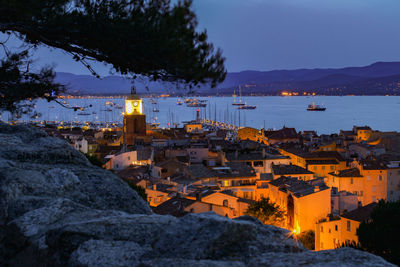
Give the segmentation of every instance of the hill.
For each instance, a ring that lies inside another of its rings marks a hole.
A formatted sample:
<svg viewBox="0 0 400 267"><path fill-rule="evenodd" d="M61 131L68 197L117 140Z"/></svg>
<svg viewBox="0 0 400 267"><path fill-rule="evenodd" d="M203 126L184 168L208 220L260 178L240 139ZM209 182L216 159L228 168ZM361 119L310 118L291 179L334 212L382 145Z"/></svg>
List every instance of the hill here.
<svg viewBox="0 0 400 267"><path fill-rule="evenodd" d="M319 94L337 95L350 94L372 95L400 94L400 62L378 62L376 63L362 67L352 67L333 69L309 69L287 70L259 71L247 71L228 73L225 81L219 85L217 89L212 89L205 87L198 89L197 93L210 94L216 93L231 94L241 85L243 89L243 94L250 94L254 93L263 94L278 94L283 90L306 92L315 92ZM87 75L76 75L69 73L63 73L57 73L56 81L67 85L69 92L75 94L125 94L129 93L131 86L131 80L118 76L108 76L100 79ZM160 93L164 92L175 93L185 93L181 90L177 90L174 84L158 82L150 82L145 79L134 82L137 88L139 93Z"/></svg>

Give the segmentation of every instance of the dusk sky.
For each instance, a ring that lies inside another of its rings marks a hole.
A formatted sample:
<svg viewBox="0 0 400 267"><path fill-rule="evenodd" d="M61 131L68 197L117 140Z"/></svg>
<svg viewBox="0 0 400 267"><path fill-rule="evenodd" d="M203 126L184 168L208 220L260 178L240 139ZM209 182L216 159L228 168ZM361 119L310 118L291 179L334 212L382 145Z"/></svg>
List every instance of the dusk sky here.
<svg viewBox="0 0 400 267"><path fill-rule="evenodd" d="M368 65L377 61L400 61L400 0L194 0L194 8L199 18L199 29L207 29L210 41L217 47L222 48L224 55L227 59L226 64L228 71L233 72L245 70L260 70L339 67ZM71 60L69 56L57 50L52 51L42 48L35 56L38 60L38 64L54 64L57 71L70 72L78 74L90 74L82 65ZM108 71L100 64L96 68L103 75L107 75Z"/></svg>

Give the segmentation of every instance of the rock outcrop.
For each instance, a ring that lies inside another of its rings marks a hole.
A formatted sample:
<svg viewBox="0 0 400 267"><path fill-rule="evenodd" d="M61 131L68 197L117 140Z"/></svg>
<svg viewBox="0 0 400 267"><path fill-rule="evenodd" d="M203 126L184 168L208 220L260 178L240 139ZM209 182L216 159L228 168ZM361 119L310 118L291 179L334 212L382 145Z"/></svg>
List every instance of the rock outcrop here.
<svg viewBox="0 0 400 267"><path fill-rule="evenodd" d="M0 265L17 266L288 266L292 265L325 266L352 266L356 265L371 266L392 266L380 257L348 248L322 252L312 252L305 249L283 229L264 225L259 221L247 216L232 220L212 214L190 214L180 218L153 214L148 205L124 182L110 172L91 165L84 156L62 140L46 136L44 132L28 126L11 126L0 123Z"/></svg>

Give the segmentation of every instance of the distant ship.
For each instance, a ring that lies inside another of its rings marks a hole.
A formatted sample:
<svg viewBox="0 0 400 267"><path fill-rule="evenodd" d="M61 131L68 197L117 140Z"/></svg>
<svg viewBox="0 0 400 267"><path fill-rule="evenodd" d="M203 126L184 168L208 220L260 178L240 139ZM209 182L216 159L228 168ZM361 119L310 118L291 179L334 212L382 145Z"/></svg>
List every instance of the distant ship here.
<svg viewBox="0 0 400 267"><path fill-rule="evenodd" d="M153 108L153 112L159 112L159 109L155 108Z"/></svg>
<svg viewBox="0 0 400 267"><path fill-rule="evenodd" d="M208 105L205 103L196 102L192 102L188 104L187 103L187 107L205 107Z"/></svg>
<svg viewBox="0 0 400 267"><path fill-rule="evenodd" d="M307 110L310 111L325 111L326 109L326 108L321 106L314 103L313 102L310 106L309 104Z"/></svg>
<svg viewBox="0 0 400 267"><path fill-rule="evenodd" d="M244 104L238 107L238 109L241 109L252 110L257 108L258 107L254 105L250 105Z"/></svg>
<svg viewBox="0 0 400 267"><path fill-rule="evenodd" d="M184 103L179 99L176 104L178 105L182 105Z"/></svg>

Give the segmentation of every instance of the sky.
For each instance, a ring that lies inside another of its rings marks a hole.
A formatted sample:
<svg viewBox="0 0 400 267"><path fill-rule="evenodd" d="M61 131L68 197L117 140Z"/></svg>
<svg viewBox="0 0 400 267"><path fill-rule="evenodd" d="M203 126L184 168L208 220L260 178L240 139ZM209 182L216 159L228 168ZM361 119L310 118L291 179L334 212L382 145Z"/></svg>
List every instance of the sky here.
<svg viewBox="0 0 400 267"><path fill-rule="evenodd" d="M198 17L200 30L206 29L209 37L209 41L223 50L223 54L226 58L226 67L229 72L236 72L246 70L254 70L265 71L279 69L318 68L337 68L351 66L364 66L379 61L400 61L400 0L193 0L193 7ZM88 70L79 63L75 62L67 55L60 51L40 48L35 55L37 65L45 64L54 66L56 71L69 72L77 74L90 74ZM108 75L108 68L98 63L95 68L102 75Z"/></svg>

